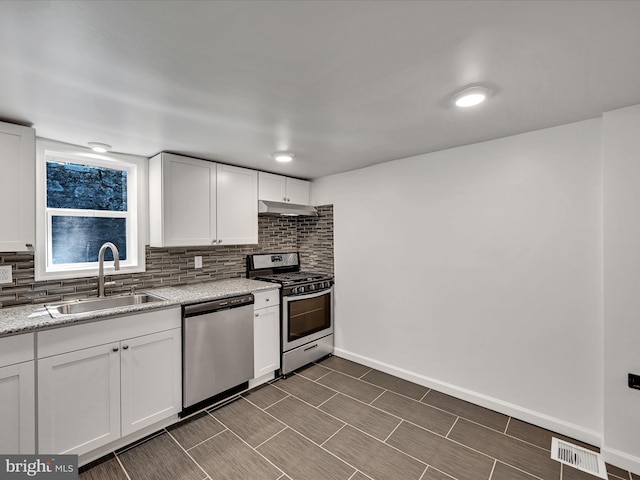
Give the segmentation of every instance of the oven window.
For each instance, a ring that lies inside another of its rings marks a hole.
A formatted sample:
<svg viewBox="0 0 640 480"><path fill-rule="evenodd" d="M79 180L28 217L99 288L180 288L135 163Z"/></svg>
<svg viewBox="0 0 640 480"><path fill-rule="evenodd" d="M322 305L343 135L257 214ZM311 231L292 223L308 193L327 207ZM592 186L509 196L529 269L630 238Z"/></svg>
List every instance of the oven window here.
<svg viewBox="0 0 640 480"><path fill-rule="evenodd" d="M291 342L311 334L331 327L331 309L330 305L331 299L331 293L314 298L298 300L290 300L288 303L288 341Z"/></svg>

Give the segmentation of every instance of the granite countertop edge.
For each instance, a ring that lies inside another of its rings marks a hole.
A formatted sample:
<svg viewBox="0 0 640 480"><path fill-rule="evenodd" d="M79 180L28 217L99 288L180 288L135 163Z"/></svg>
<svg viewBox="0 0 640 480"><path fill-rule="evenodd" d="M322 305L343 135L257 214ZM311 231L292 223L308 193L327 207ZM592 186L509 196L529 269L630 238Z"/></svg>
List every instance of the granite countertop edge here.
<svg viewBox="0 0 640 480"><path fill-rule="evenodd" d="M44 305L30 305L18 307L8 307L0 308L0 337L4 337L85 322L162 309L250 293L279 288L278 284L243 278L234 278L173 287L163 287L151 289L142 289L137 293L148 293L167 299L162 301L122 307L112 309L69 315L53 319Z"/></svg>

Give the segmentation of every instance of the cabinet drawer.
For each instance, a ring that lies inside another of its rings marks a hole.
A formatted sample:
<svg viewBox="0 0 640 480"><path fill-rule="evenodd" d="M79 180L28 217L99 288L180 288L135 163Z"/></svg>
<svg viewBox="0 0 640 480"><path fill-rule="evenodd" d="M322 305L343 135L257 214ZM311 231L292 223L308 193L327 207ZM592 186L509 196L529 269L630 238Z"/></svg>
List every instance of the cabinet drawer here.
<svg viewBox="0 0 640 480"><path fill-rule="evenodd" d="M181 309L178 307L169 309L146 311L144 313L134 314L69 326L38 332L38 358L44 358L50 356L113 342L118 342L124 338L131 338L162 331L181 327Z"/></svg>
<svg viewBox="0 0 640 480"><path fill-rule="evenodd" d="M263 291L253 293L254 297L254 308L255 310L271 306L280 304L280 300L279 289L275 289L271 290Z"/></svg>
<svg viewBox="0 0 640 480"><path fill-rule="evenodd" d="M34 360L34 333L27 333L29 334L24 334L0 338L0 367L6 366L32 360Z"/></svg>

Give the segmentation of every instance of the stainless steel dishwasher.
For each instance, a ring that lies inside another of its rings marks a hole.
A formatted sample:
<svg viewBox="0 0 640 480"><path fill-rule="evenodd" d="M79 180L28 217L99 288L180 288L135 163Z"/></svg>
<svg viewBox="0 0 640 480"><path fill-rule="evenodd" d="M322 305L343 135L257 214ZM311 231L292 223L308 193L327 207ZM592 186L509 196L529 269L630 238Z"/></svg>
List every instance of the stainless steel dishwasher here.
<svg viewBox="0 0 640 480"><path fill-rule="evenodd" d="M254 371L253 312L254 296L248 294L183 307L183 416L217 402L247 388Z"/></svg>

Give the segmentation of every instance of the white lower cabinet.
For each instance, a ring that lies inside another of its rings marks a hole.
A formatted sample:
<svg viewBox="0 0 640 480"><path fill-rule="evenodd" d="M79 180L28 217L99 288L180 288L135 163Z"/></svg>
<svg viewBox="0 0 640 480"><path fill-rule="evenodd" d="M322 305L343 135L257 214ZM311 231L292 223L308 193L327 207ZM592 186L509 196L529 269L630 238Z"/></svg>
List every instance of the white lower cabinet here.
<svg viewBox="0 0 640 480"><path fill-rule="evenodd" d="M167 331L136 338L121 342L121 407L122 435L124 436L157 422L181 410L181 332L179 328Z"/></svg>
<svg viewBox="0 0 640 480"><path fill-rule="evenodd" d="M35 453L35 396L34 373L34 360L0 368L0 403L2 407L0 411L0 451L4 454L30 454Z"/></svg>
<svg viewBox="0 0 640 480"><path fill-rule="evenodd" d="M112 345L102 345L38 360L38 408L39 452L43 454L82 454L120 438L120 355Z"/></svg>
<svg viewBox="0 0 640 480"><path fill-rule="evenodd" d="M280 321L279 298L279 292L277 289L264 292L258 292L254 293L255 302L254 305L254 378L258 378L270 373L280 368Z"/></svg>
<svg viewBox="0 0 640 480"><path fill-rule="evenodd" d="M44 454L84 454L178 413L181 409L181 346L180 309L174 309L117 318L38 333L38 451Z"/></svg>
<svg viewBox="0 0 640 480"><path fill-rule="evenodd" d="M0 452L4 454L35 454L35 440L36 436L35 417L35 387L34 334L25 334L0 339Z"/></svg>

